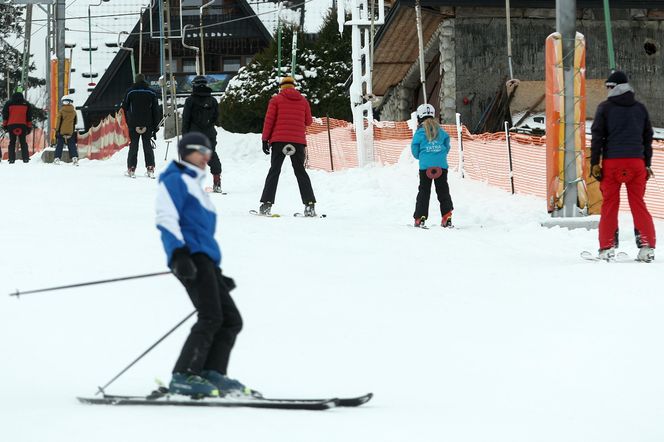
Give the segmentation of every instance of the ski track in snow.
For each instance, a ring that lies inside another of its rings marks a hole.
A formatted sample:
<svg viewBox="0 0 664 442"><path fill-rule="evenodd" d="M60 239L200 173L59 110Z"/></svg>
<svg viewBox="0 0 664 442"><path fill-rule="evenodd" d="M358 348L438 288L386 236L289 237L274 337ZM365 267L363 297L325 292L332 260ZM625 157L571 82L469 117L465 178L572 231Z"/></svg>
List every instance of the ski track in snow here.
<svg viewBox="0 0 664 442"><path fill-rule="evenodd" d="M249 216L248 209L256 209L269 161L260 150L260 136L219 133L225 196L210 194L217 206L224 271L238 282L234 296L246 321L231 362L230 374L272 397L352 396L374 391L374 400L363 407L322 412L86 406L76 403L75 396L88 396L193 309L182 286L171 276L10 298L9 292L166 269L164 254L154 222L155 180L124 178L126 150L106 161L82 161L79 168L41 164L0 164L1 209L0 258L0 441L169 441L219 438L236 441L321 441L588 442L661 441L664 437L664 358L659 350L664 326L662 263L589 263L579 257L580 250L596 250L596 231L540 228L539 223L547 217L544 202L534 197L516 196L450 174L455 224L466 229L421 231L409 227L418 183L416 163L405 155L398 165L335 172L310 171L323 219L292 218L302 207L290 163L285 163L273 212L283 215L276 220ZM166 382L190 325L190 321L108 389L111 394L139 394L151 391L156 376ZM622 215L621 249L635 256L631 218ZM165 167L163 140L156 153L158 169ZM431 224L441 221L432 196ZM138 174L144 174L141 152Z"/></svg>

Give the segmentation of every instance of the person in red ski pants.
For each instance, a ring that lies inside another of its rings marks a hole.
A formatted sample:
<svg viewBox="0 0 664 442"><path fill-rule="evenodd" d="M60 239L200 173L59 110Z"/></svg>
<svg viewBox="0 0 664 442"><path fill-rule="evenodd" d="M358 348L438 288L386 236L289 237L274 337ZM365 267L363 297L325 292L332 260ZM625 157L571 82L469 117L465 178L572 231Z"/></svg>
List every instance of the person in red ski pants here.
<svg viewBox="0 0 664 442"><path fill-rule="evenodd" d="M608 99L598 106L592 129L591 158L591 175L599 181L603 199L599 229L599 257L608 260L615 256L615 250L618 246L618 217L621 187L625 183L629 204L633 218L636 241L639 251L637 259L646 262L654 261L654 250L656 246L656 234L652 217L647 208L644 199L647 180L654 175L651 168L653 130L646 107L635 99L634 91L628 82L627 74L617 70L607 78Z"/></svg>

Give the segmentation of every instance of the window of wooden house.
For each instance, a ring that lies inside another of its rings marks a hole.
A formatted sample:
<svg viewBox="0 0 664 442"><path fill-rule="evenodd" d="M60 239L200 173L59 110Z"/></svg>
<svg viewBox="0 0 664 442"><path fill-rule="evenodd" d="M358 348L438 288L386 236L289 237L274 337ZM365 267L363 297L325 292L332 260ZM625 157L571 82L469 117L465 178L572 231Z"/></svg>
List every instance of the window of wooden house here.
<svg viewBox="0 0 664 442"><path fill-rule="evenodd" d="M241 58L239 57L224 57L223 60L223 66L222 68L223 72L236 72L240 69L241 65Z"/></svg>
<svg viewBox="0 0 664 442"><path fill-rule="evenodd" d="M187 59L182 59L182 72L190 74L195 74L196 72L196 59L194 58L188 59L190 58L185 58Z"/></svg>

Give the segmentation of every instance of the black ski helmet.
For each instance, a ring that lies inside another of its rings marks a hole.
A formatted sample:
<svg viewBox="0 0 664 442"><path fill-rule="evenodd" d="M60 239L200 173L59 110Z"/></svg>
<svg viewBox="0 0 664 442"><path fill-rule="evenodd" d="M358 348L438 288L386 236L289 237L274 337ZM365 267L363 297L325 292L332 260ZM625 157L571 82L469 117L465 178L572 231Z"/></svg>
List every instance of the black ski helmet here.
<svg viewBox="0 0 664 442"><path fill-rule="evenodd" d="M208 84L208 81L206 76L200 75L198 75L192 80L192 84L194 87L199 86L203 86Z"/></svg>
<svg viewBox="0 0 664 442"><path fill-rule="evenodd" d="M189 132L181 138L178 144L178 151L181 159L183 159L192 152L197 151L206 154L205 150L211 153L211 145L207 136L199 132Z"/></svg>

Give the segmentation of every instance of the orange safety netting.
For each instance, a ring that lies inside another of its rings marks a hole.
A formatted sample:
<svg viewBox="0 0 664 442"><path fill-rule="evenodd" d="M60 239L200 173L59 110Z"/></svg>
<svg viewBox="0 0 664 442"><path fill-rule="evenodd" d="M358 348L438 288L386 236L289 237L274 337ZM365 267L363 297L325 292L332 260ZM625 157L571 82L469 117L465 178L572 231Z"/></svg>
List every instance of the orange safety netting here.
<svg viewBox="0 0 664 442"><path fill-rule="evenodd" d="M327 118L315 118L313 123L307 130L307 145L308 167L328 171L354 168L358 165L354 131L352 123L340 120L329 119L329 135ZM511 186L508 147L505 133L471 135L464 126L462 130L463 158L464 177L484 182L507 191L511 191ZM545 199L547 194L546 183L546 138L519 134L511 134L510 138L514 187L516 193L536 196ZM410 147L412 132L405 120L398 122L375 122L374 133L374 158L379 164L395 164L404 150ZM654 142L652 166L656 178L650 182L646 194L646 201L653 216L664 219L664 143ZM447 159L451 169L459 170L459 146L456 126L451 125L442 126L451 137L451 149ZM623 208L627 208L625 192L623 192Z"/></svg>
<svg viewBox="0 0 664 442"><path fill-rule="evenodd" d="M104 159L109 157L126 146L130 143L129 132L122 109L114 115L110 115L106 117L97 125L84 134L79 136L77 141L79 152L82 157L90 159Z"/></svg>
<svg viewBox="0 0 664 442"><path fill-rule="evenodd" d="M29 135L27 135L26 139L29 149L30 155L43 150L44 146L44 131L40 128L34 128ZM4 160L8 159L9 135L5 133L0 140L0 150L2 153L1 158ZM17 140L15 148L17 152L20 152L20 146Z"/></svg>

